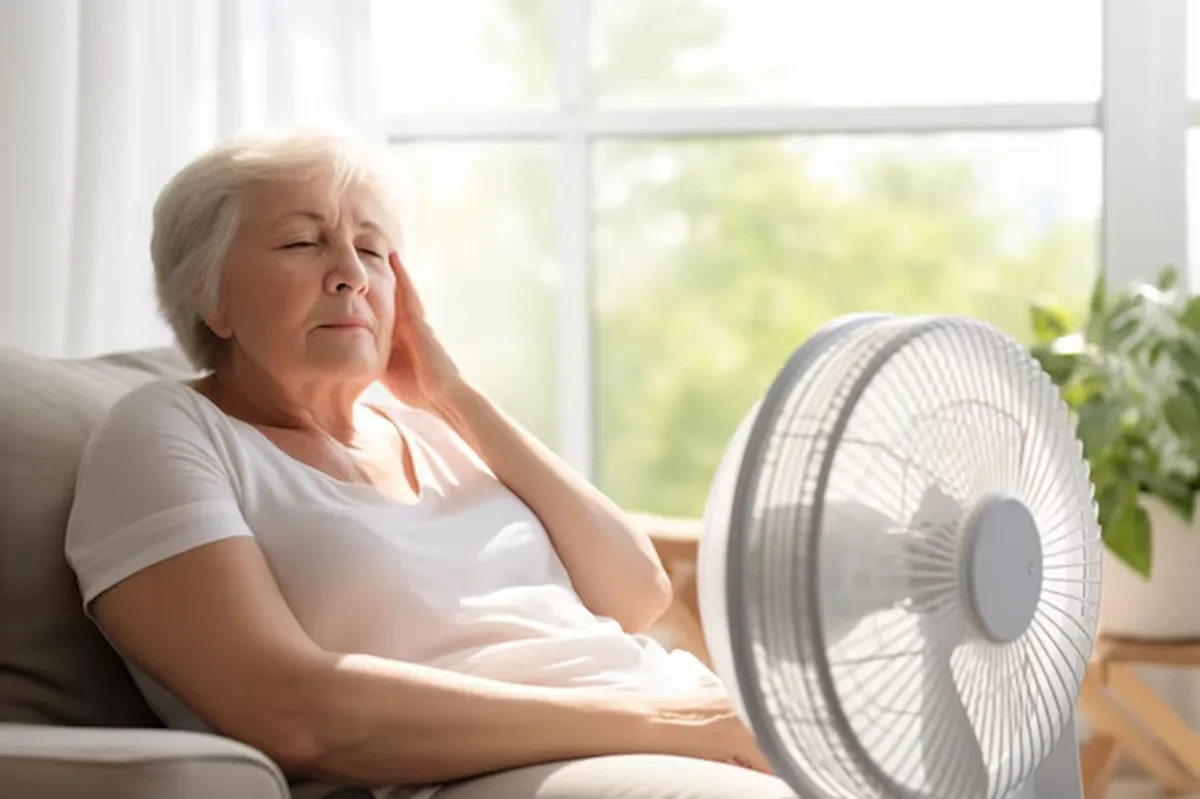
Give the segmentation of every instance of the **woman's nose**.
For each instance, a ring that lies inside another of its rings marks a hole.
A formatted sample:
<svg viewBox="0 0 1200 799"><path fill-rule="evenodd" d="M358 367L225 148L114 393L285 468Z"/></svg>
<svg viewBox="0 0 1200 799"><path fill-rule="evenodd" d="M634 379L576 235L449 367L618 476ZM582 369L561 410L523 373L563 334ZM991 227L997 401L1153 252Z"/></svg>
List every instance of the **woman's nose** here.
<svg viewBox="0 0 1200 799"><path fill-rule="evenodd" d="M362 293L366 290L368 283L368 278L366 270L355 248L338 248L332 268L328 272L326 280L327 290L331 293L349 292L354 293Z"/></svg>

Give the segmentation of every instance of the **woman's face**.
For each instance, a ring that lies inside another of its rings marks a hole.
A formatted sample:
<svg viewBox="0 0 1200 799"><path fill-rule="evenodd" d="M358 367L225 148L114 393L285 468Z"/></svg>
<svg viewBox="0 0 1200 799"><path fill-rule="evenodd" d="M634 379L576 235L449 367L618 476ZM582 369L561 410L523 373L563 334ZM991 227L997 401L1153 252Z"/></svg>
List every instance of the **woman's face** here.
<svg viewBox="0 0 1200 799"><path fill-rule="evenodd" d="M364 187L350 186L339 193L330 179L269 182L252 188L245 199L242 220L224 266L218 312L207 320L215 333L227 340L258 367L283 381L295 378L340 378L371 381L381 374L388 360L393 329L396 278L387 258L396 245L386 235L385 214L376 196Z"/></svg>

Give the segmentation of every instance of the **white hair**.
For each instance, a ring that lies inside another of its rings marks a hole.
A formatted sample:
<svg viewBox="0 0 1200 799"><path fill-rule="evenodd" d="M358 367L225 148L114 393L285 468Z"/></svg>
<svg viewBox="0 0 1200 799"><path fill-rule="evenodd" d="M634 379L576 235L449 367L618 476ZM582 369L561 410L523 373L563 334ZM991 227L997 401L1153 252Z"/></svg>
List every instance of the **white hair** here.
<svg viewBox="0 0 1200 799"><path fill-rule="evenodd" d="M245 195L253 185L284 179L307 179L318 175L331 177L337 190L353 185L367 187L380 200L388 216L385 222L394 247L401 247L401 182L395 168L400 165L380 150L332 133L296 131L281 133L259 133L231 138L192 160L165 185L154 204L151 250L159 306L186 357L201 370L213 370L225 344L208 326L201 315L217 308L223 266L242 218Z"/></svg>

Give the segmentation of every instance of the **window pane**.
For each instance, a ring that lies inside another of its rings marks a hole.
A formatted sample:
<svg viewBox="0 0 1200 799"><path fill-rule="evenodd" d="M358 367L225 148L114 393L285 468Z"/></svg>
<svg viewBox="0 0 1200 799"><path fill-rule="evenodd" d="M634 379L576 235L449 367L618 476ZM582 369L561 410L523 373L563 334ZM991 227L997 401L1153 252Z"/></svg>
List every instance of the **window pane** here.
<svg viewBox="0 0 1200 799"><path fill-rule="evenodd" d="M1100 137L1091 131L1022 134L963 134L923 137L802 137L696 142L641 141L601 144L596 155L598 479L603 488L628 508L671 515L700 515L716 463L736 425L794 350L817 326L837 315L859 311L963 313L989 320L1022 337L1027 336L1027 301L1041 292L1056 292L1070 305L1082 309L1095 272L1100 190Z"/></svg>
<svg viewBox="0 0 1200 799"><path fill-rule="evenodd" d="M553 0L455 0L447 3L428 0L373 0L373 45L376 56L376 93L384 113L536 108L555 103L553 56Z"/></svg>
<svg viewBox="0 0 1200 799"><path fill-rule="evenodd" d="M593 68L600 100L612 105L797 103L839 106L1097 100L1100 92L1101 2L1092 0L990 0L986 2L942 0L593 0Z"/></svg>
<svg viewBox="0 0 1200 799"><path fill-rule="evenodd" d="M1189 231L1188 242L1190 286L1194 292L1200 287L1200 129L1193 128L1188 131L1188 161L1187 188L1188 220Z"/></svg>
<svg viewBox="0 0 1200 799"><path fill-rule="evenodd" d="M403 146L402 150L415 176L417 200L408 258L432 324L464 374L550 447L557 443L555 326L557 321L556 268L553 233L554 151L548 145L440 143Z"/></svg>

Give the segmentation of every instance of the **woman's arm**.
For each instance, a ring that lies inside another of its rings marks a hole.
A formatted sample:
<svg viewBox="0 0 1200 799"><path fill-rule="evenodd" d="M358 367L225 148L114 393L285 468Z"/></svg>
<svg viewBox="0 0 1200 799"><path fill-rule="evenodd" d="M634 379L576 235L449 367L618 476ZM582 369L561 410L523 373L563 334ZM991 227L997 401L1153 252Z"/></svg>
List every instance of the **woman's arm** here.
<svg viewBox="0 0 1200 799"><path fill-rule="evenodd" d="M100 595L91 606L98 621L115 645L150 675L182 699L213 730L259 748L291 772L362 785L403 784L448 781L512 767L580 757L641 752L687 755L717 760L761 762L751 739L722 698L698 697L667 704L617 691L604 694L513 685L371 656L325 652L309 638L290 611L256 542L247 536L210 543L141 570Z"/></svg>
<svg viewBox="0 0 1200 799"><path fill-rule="evenodd" d="M391 352L382 383L395 396L407 404L438 414L477 452L493 473L539 517L582 600L594 613L616 619L626 631L639 631L649 626L668 609L672 598L671 584L649 538L632 524L619 508L495 406L464 379L429 324L420 297L396 251L388 256L396 279L396 315Z"/></svg>
<svg viewBox="0 0 1200 799"><path fill-rule="evenodd" d="M443 396L435 410L481 457L498 479L526 503L540 519L582 600L595 613L615 619L629 632L642 630L657 620L672 602L671 583L649 538L610 500L499 409L486 396L463 381Z"/></svg>

